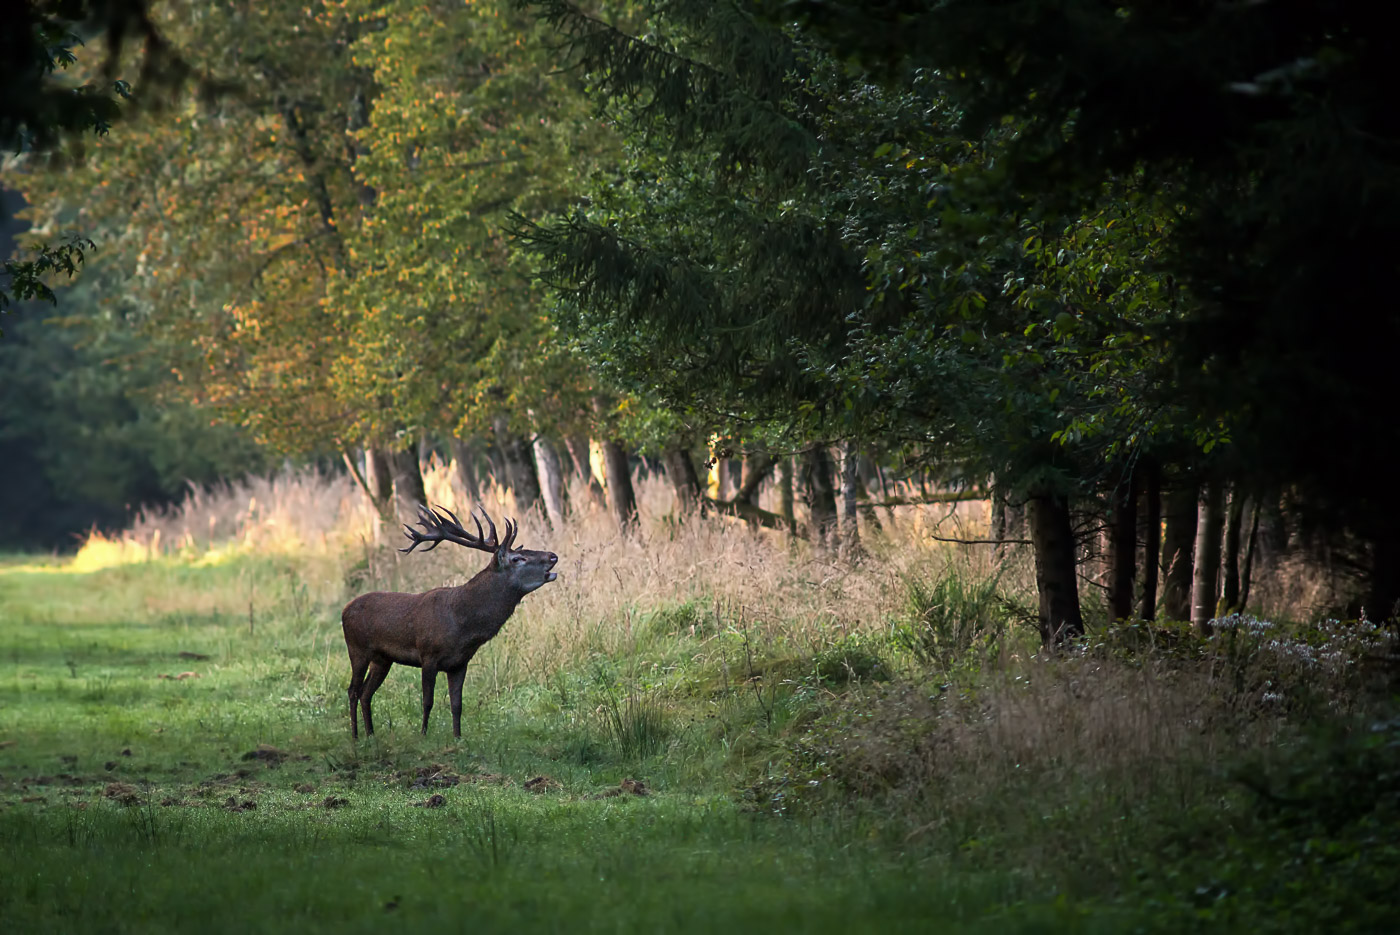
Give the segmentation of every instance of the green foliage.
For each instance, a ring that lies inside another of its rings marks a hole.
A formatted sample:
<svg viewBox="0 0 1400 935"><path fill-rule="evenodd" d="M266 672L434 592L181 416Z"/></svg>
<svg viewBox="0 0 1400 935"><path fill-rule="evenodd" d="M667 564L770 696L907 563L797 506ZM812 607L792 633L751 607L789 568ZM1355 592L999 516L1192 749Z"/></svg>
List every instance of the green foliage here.
<svg viewBox="0 0 1400 935"><path fill-rule="evenodd" d="M884 657L888 648L886 643L879 638L858 634L849 634L820 649L812 658L812 670L817 679L824 684L840 685L850 682L887 681L892 676Z"/></svg>
<svg viewBox="0 0 1400 935"><path fill-rule="evenodd" d="M159 104L163 93L191 79L191 68L163 38L143 3L120 0L62 0L18 5L5 12L5 28L0 49L0 147L13 152L43 151L90 134L104 135L122 112L121 102L139 92L148 104ZM75 76L76 50L85 44L79 34L102 41L107 50L97 75ZM120 68L138 63L140 71L136 85L118 75ZM132 59L131 48L139 43L143 46L135 63ZM212 83L203 83L206 91L214 90Z"/></svg>
<svg viewBox="0 0 1400 935"><path fill-rule="evenodd" d="M1387 930L1396 913L1393 879L1400 870L1400 851L1391 832L1400 818L1400 731L1395 720L1383 720L1366 725L1336 726L1297 738L1287 760L1257 759L1237 766L1234 779L1249 790L1250 823L1226 837L1212 836L1213 852L1201 860L1187 860L1181 852L1171 854L1165 865L1142 869L1146 893L1162 908L1157 931L1202 931L1244 927L1257 932L1379 932Z"/></svg>
<svg viewBox="0 0 1400 935"><path fill-rule="evenodd" d="M1012 623L1019 619L1014 603L1002 593L999 573L981 577L949 563L941 575L931 580L911 579L905 584L907 625L900 631L901 641L921 660L946 670L965 663L977 664L981 657L995 654Z"/></svg>
<svg viewBox="0 0 1400 935"><path fill-rule="evenodd" d="M107 530L128 523L135 508L164 506L187 493L190 484L209 484L227 475L262 470L268 462L243 433L227 426L211 426L208 418L185 403L165 398L163 391L168 372L146 349L124 309L96 303L97 283L86 282L64 296L65 315L27 314L0 345L0 414L0 545L73 548L77 536L96 526Z"/></svg>
<svg viewBox="0 0 1400 935"><path fill-rule="evenodd" d="M775 29L743 4L683 2L652 6L645 34L614 27L566 2L535 3L563 33L572 59L589 77L589 93L600 115L617 121L628 137L623 171L592 179L589 203L566 218L520 225L560 303L559 321L573 333L609 380L740 437L898 439L977 475L994 472L1008 490L1040 485L1071 494L1093 489L1116 462L1180 439L1186 416L1143 402L1144 384L1160 376L1160 348L1147 338L1153 323L1173 313L1172 297L1152 266L1174 205L1150 179L1105 188L1093 214L1055 213L1004 195L1006 152L1024 133L1015 119L981 135L967 131L947 77L934 69L913 69L886 83L828 53L803 30Z"/></svg>
<svg viewBox="0 0 1400 935"><path fill-rule="evenodd" d="M0 290L0 314L8 313L13 303L40 300L55 304L58 299L47 281L57 273L73 278L86 259L87 253L95 249L93 242L83 236L71 235L67 241L56 245L40 244L31 247L30 252L35 255L34 259L22 261L6 259L0 274L7 278ZM0 329L0 338L5 335Z"/></svg>

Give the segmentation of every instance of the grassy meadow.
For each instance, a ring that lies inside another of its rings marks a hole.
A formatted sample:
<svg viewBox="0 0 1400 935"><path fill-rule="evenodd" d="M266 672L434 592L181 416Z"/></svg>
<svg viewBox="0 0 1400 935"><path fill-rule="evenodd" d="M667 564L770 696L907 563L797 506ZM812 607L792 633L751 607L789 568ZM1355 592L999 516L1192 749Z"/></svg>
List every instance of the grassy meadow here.
<svg viewBox="0 0 1400 935"><path fill-rule="evenodd" d="M851 562L723 519L679 518L661 480L641 481L641 531L625 539L579 490L569 527L554 532L527 516L521 542L560 553L559 580L532 594L467 670L462 740L452 741L443 678L428 737L419 736L419 671L396 667L375 699L376 736L350 742L339 607L366 589L420 590L469 578L486 557L450 547L404 557L375 528L349 482L302 473L197 492L178 511L143 517L123 539L94 538L73 558L14 556L0 561L0 917L5 932L338 931L450 927L503 931L1383 932L1396 919L1400 758L1391 636L1365 624L1233 618L1208 642L1172 626L1098 626L1084 648L1052 659L1039 654L1025 559L938 544L929 531L978 531L985 505L902 508L864 531L864 555ZM429 497L456 506L445 468L429 474Z"/></svg>

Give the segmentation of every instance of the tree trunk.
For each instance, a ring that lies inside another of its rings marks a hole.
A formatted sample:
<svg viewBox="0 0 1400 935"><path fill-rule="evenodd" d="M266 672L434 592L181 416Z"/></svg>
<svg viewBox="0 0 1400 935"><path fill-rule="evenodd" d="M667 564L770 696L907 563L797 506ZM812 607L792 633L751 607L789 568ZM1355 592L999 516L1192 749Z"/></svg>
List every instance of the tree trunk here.
<svg viewBox="0 0 1400 935"><path fill-rule="evenodd" d="M485 453L488 465L488 471L492 484L499 489L506 490L510 488L510 473L504 450L493 430L493 436L491 442L486 446Z"/></svg>
<svg viewBox="0 0 1400 935"><path fill-rule="evenodd" d="M1003 540L1007 537L1007 503L1002 484L998 483L993 478L989 537L994 541L993 552L994 559L999 559L1003 557L1004 544Z"/></svg>
<svg viewBox="0 0 1400 935"><path fill-rule="evenodd" d="M868 474L866 468L870 459L858 454L856 458L855 480L856 496L858 501L857 510L860 522L864 523L868 531L883 531L885 527L877 515L875 506L870 502L872 498L865 481Z"/></svg>
<svg viewBox="0 0 1400 935"><path fill-rule="evenodd" d="M518 512L524 513L535 507L542 499L531 446L525 438L510 431L507 418L501 414L492 419L497 446L500 450L505 474L504 480L512 492Z"/></svg>
<svg viewBox="0 0 1400 935"><path fill-rule="evenodd" d="M1252 516L1241 577L1241 590L1239 600L1241 612L1247 607L1252 579L1252 574L1260 524L1260 517L1261 511L1259 498L1256 496L1253 501Z"/></svg>
<svg viewBox="0 0 1400 935"><path fill-rule="evenodd" d="M623 533L631 531L637 524L637 511L627 454L621 445L612 439L601 442L606 475L605 488L609 507Z"/></svg>
<svg viewBox="0 0 1400 935"><path fill-rule="evenodd" d="M536 437L533 446L535 465L540 483L542 496L550 526L557 532L563 528L565 514L563 466L557 452L551 442L542 435Z"/></svg>
<svg viewBox="0 0 1400 935"><path fill-rule="evenodd" d="M1224 540L1222 600L1226 614L1239 611L1240 587L1240 554L1245 500L1237 486L1231 492L1226 517Z"/></svg>
<svg viewBox="0 0 1400 935"><path fill-rule="evenodd" d="M745 459L742 481L734 492L733 502L755 505L758 488L771 471L774 465L773 458L766 454L760 453L752 455Z"/></svg>
<svg viewBox="0 0 1400 935"><path fill-rule="evenodd" d="M373 508L381 523L392 523L395 519L392 503L392 475L386 460L386 454L383 449L366 448L363 452L363 463L347 451L341 451L347 468Z"/></svg>
<svg viewBox="0 0 1400 935"><path fill-rule="evenodd" d="M881 501L888 501L889 495L883 473L872 457L863 455L859 458L858 465L859 477L869 497L873 500L875 491L879 491ZM877 525L882 529L896 529L894 507L885 506L886 517L883 522L876 521L874 507L868 513L873 525Z"/></svg>
<svg viewBox="0 0 1400 935"><path fill-rule="evenodd" d="M719 462L719 499L726 500L735 499L742 486L742 460L733 458L722 458Z"/></svg>
<svg viewBox="0 0 1400 935"><path fill-rule="evenodd" d="M811 446L802 452L804 483L813 540L826 544L837 528L837 514L829 452L823 444Z"/></svg>
<svg viewBox="0 0 1400 935"><path fill-rule="evenodd" d="M1133 612L1133 592L1136 575L1137 535L1137 480L1135 472L1121 479L1111 495L1111 512L1108 530L1108 563L1109 567L1107 599L1110 620L1122 620L1130 618Z"/></svg>
<svg viewBox="0 0 1400 935"><path fill-rule="evenodd" d="M1211 481L1203 486L1198 508L1197 533L1192 593L1191 623L1202 636L1208 636L1212 633L1211 621L1214 617L1219 594L1219 577L1221 558L1221 544L1224 515L1223 491L1220 483Z"/></svg>
<svg viewBox="0 0 1400 935"><path fill-rule="evenodd" d="M1258 559L1259 564L1266 573L1277 569L1288 553L1290 546L1290 533L1280 495L1274 493L1266 499L1262 496L1258 498L1260 510L1260 529Z"/></svg>
<svg viewBox="0 0 1400 935"><path fill-rule="evenodd" d="M1195 539L1198 514L1196 486L1184 485L1169 491L1165 504L1165 531L1163 537L1163 562L1166 570L1162 598L1162 613L1167 620L1182 621L1191 619L1191 597Z"/></svg>
<svg viewBox="0 0 1400 935"><path fill-rule="evenodd" d="M666 450L663 457L666 473L674 489L682 513L688 515L700 511L703 515L703 487L696 471L689 451L682 447L674 447Z"/></svg>
<svg viewBox="0 0 1400 935"><path fill-rule="evenodd" d="M1145 520L1144 527L1142 592L1140 596L1139 617L1147 621L1155 620L1162 539L1161 470L1156 461L1148 463L1144 479L1144 502Z"/></svg>
<svg viewBox="0 0 1400 935"><path fill-rule="evenodd" d="M1027 526L1025 501L1014 502L1008 498L1006 502L1006 527L1005 532L1008 539L1014 540L1027 538L1026 532Z"/></svg>
<svg viewBox="0 0 1400 935"><path fill-rule="evenodd" d="M399 520L410 522L416 517L419 505L426 505L427 500L416 442L405 449L392 452L390 456L393 475L393 488Z"/></svg>
<svg viewBox="0 0 1400 935"><path fill-rule="evenodd" d="M1026 511L1035 564L1036 582L1039 599L1039 625L1044 646L1052 647L1082 634L1084 630L1077 585L1075 548L1068 503L1066 497L1040 492L1029 499Z"/></svg>
<svg viewBox="0 0 1400 935"><path fill-rule="evenodd" d="M590 503L600 508L606 508L606 497L604 489L595 476L591 466L589 443L587 439L573 436L565 436L565 444L577 474L587 485Z"/></svg>
<svg viewBox="0 0 1400 935"><path fill-rule="evenodd" d="M796 529L793 477L793 458L789 455L783 455L777 462L777 483L779 498L779 513L787 524L790 532L795 533Z"/></svg>
<svg viewBox="0 0 1400 935"><path fill-rule="evenodd" d="M474 442L460 439L454 436L449 439L449 446L455 467L456 476L463 489L466 500L465 508L468 512L481 502L481 492L476 460L477 456L477 447Z"/></svg>
<svg viewBox="0 0 1400 935"><path fill-rule="evenodd" d="M393 496L393 468L392 453L389 449L380 447L366 447L365 452L365 480L371 499L380 515L390 522L396 517L392 504Z"/></svg>
<svg viewBox="0 0 1400 935"><path fill-rule="evenodd" d="M861 549L857 511L857 460L858 456L854 442L847 439L840 444L841 460L841 500L842 508L840 518L840 551L848 558L855 558Z"/></svg>
<svg viewBox="0 0 1400 935"><path fill-rule="evenodd" d="M758 488L774 468L774 459L766 453L756 453L745 458L743 462L742 480L737 489L734 497L736 501L755 505Z"/></svg>

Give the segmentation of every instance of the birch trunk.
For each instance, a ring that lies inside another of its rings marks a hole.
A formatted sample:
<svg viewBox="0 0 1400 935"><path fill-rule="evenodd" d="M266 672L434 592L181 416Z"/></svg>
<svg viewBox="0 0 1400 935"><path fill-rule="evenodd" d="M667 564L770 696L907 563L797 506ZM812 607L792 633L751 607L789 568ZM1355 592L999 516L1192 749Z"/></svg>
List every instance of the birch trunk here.
<svg viewBox="0 0 1400 935"><path fill-rule="evenodd" d="M1217 482L1208 482L1203 488L1198 507L1197 534L1192 593L1191 622L1201 636L1209 636L1212 630L1210 621L1214 618L1219 594L1219 582L1221 559L1221 543L1224 519L1223 487Z"/></svg>
<svg viewBox="0 0 1400 935"><path fill-rule="evenodd" d="M534 458L547 518L552 529L558 531L562 529L565 519L564 483L563 468L558 454L553 445L544 436L537 436L533 445Z"/></svg>

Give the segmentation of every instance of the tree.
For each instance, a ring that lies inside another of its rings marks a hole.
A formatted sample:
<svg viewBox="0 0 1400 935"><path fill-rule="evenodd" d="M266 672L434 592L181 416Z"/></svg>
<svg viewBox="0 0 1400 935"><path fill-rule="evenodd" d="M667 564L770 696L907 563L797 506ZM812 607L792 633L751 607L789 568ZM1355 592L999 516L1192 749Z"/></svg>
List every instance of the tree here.
<svg viewBox="0 0 1400 935"><path fill-rule="evenodd" d="M568 38L577 64L588 74L602 117L616 122L628 136L628 164L620 176L593 190L588 207L557 223L521 225L561 303L560 319L621 386L697 412L732 434L769 432L795 438L873 438L913 444L1041 503L1029 515L1044 586L1047 640L1073 635L1081 626L1068 515L1071 499L1088 493L1133 459L1149 437L1175 428L1168 412L1131 404L1144 377L1130 376L1141 360L1160 356L1145 334L1149 320L1172 311L1161 280L1124 271L1170 219L1160 190L1128 178L1115 189L1133 196L1120 204L1107 192L1092 213L1065 218L988 208L968 193L987 182L1016 125L974 141L961 132L940 76L922 71L889 88L852 74L797 34L763 24L737 4L670 3L650 22L647 40L636 38L561 1L539 5ZM1110 280L1087 271L1112 249L1124 255Z"/></svg>
<svg viewBox="0 0 1400 935"><path fill-rule="evenodd" d="M158 25L173 46L209 50L208 67L244 92L215 99L183 98L162 114L131 114L119 136L103 137L84 149L65 142L52 158L29 157L18 180L42 225L57 225L69 217L90 228L114 267L131 271L126 287L142 299L145 332L171 365L186 398L252 430L264 442L293 453L340 446L357 413L336 396L328 379L349 335L341 314L323 304L329 282L349 269L344 233L357 217L357 193L346 153L346 116L365 78L345 66L343 52L356 24L332 11L312 20L284 5L273 5L252 20L233 11L175 5L161 9Z"/></svg>
<svg viewBox="0 0 1400 935"><path fill-rule="evenodd" d="M267 460L246 435L229 426L210 425L208 417L165 393L166 367L147 352L139 332L128 323L134 311L130 304L104 295L121 295L111 284L119 280L99 261L62 298L61 313L33 311L18 318L0 349L0 464L4 465L0 495L0 545L11 548L70 548L87 530L120 528L131 520L133 509L166 505L188 493L188 484L210 484L222 477L265 469Z"/></svg>
<svg viewBox="0 0 1400 935"><path fill-rule="evenodd" d="M1195 299L1182 315L1161 322L1155 333L1167 346L1168 379L1156 381L1156 400L1188 407L1198 424L1218 424L1249 487L1297 490L1302 509L1362 538L1370 568L1367 611L1377 619L1391 615L1400 596L1400 495L1377 451L1393 450L1400 427L1388 412L1390 351L1400 336L1400 319L1390 302L1392 221L1400 204L1400 155L1387 102L1398 80L1392 66L1397 42L1376 4L1355 0L1325 4L1095 3L1090 0L997 0L993 2L902 0L872 6L843 0L788 3L763 3L767 15L799 23L805 35L895 81L921 67L940 69L974 130L997 126L1009 114L1025 127L987 190L998 200L1012 192L1071 209L1098 200L1105 184L1128 173L1175 180L1179 222L1164 244L1163 272Z"/></svg>
<svg viewBox="0 0 1400 935"><path fill-rule="evenodd" d="M213 95L228 90L197 74L171 47L152 19L143 0L46 0L12 5L5 13L5 27L0 32L0 147L16 153L48 151L63 143L79 143L89 134L104 136L123 110L123 103L159 107L170 92L180 89L193 79L202 94ZM32 299L57 300L48 283L54 274L75 275L94 243L80 233L55 243L42 241L29 245L30 260L6 258L0 271L0 314L6 314L14 303ZM75 49L83 44L78 31L93 32L87 24L100 24L100 37L105 40L106 52L99 66L83 79L69 72L76 60ZM140 40L139 75L134 82L118 77L120 66L131 63L130 46Z"/></svg>

